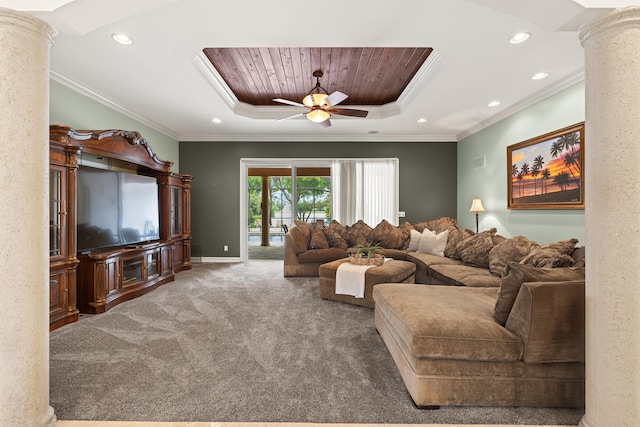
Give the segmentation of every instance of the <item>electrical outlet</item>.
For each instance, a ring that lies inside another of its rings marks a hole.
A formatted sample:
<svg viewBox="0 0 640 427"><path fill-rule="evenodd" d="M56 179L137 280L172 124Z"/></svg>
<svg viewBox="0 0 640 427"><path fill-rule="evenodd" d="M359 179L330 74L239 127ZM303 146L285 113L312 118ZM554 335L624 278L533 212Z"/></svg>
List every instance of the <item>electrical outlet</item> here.
<svg viewBox="0 0 640 427"><path fill-rule="evenodd" d="M229 250L229 249L228 245L224 245L223 249L225 252Z"/></svg>
<svg viewBox="0 0 640 427"><path fill-rule="evenodd" d="M398 216L400 218L404 218L406 215L405 211L399 211Z"/></svg>

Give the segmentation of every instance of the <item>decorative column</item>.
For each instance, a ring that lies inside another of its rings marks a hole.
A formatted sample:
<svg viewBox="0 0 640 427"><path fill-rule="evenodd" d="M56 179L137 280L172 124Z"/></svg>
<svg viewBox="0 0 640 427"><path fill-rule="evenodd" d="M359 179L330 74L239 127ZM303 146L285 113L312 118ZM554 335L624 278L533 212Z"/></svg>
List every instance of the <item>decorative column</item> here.
<svg viewBox="0 0 640 427"><path fill-rule="evenodd" d="M640 224L638 217L640 199L640 7L617 9L584 26L579 36L585 49L586 99L585 150L586 207L585 216L587 260L586 265L586 322L587 330L586 353L586 412L580 424L584 427L635 427L640 425Z"/></svg>
<svg viewBox="0 0 640 427"><path fill-rule="evenodd" d="M0 105L3 109L0 118L0 231L2 238L0 249L0 426L29 427L54 426L56 418L49 404L49 249L48 245L49 195L48 181L49 71L50 49L56 34L47 24L31 16L0 7Z"/></svg>

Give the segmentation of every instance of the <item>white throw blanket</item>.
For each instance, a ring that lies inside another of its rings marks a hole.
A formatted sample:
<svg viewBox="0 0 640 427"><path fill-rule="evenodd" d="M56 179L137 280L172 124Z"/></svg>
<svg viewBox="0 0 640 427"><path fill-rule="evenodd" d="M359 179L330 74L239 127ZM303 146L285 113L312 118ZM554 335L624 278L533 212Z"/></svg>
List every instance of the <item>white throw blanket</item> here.
<svg viewBox="0 0 640 427"><path fill-rule="evenodd" d="M357 298L364 298L365 284L365 274L368 269L375 266L373 265L357 265L350 262L345 262L340 265L336 271L336 278L335 293L340 294L353 296ZM385 262L390 259L385 258Z"/></svg>

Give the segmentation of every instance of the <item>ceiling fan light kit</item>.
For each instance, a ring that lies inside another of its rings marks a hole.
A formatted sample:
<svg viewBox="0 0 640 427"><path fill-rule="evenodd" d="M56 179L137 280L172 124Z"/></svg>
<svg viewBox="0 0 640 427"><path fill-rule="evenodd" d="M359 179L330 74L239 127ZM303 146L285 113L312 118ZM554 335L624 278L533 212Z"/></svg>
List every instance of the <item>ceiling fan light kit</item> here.
<svg viewBox="0 0 640 427"><path fill-rule="evenodd" d="M322 109L315 109L306 114L306 118L315 123L319 123L329 119L330 118L330 114L329 113Z"/></svg>
<svg viewBox="0 0 640 427"><path fill-rule="evenodd" d="M322 70L317 70L312 74L316 79L316 84L303 99L301 104L297 102L279 98L273 99L273 101L295 106L307 107L311 110L307 114L302 113L279 119L278 121L304 116L309 120L326 128L332 126L329 119L332 114L366 118L368 112L364 110L338 108L331 108L343 101L349 96L341 92L337 91L330 94L321 86L319 80L323 75Z"/></svg>

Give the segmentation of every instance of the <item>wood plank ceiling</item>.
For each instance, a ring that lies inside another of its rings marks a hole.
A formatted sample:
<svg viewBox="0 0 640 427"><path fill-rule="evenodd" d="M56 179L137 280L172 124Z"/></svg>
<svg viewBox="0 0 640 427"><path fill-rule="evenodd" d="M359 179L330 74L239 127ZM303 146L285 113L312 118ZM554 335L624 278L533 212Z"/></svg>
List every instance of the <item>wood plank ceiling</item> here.
<svg viewBox="0 0 640 427"><path fill-rule="evenodd" d="M320 70L324 73L319 83L329 94L337 90L350 96L340 105L381 105L396 101L432 51L432 48L425 47L399 48L205 48L203 52L235 95L239 101L253 105L280 105L271 100L275 98L283 98L298 102L315 87L316 80L313 76L314 71Z"/></svg>

